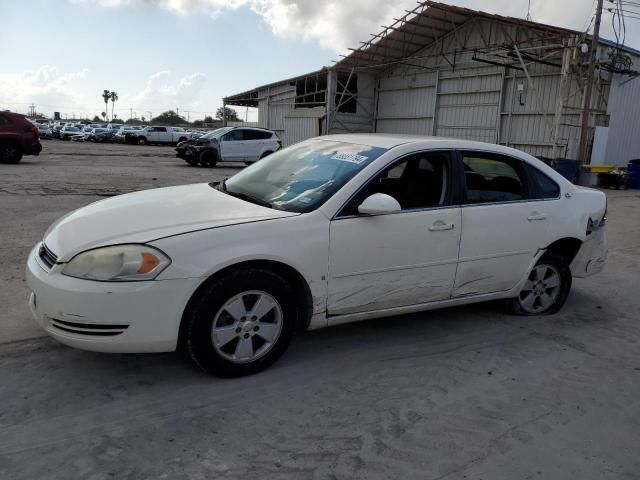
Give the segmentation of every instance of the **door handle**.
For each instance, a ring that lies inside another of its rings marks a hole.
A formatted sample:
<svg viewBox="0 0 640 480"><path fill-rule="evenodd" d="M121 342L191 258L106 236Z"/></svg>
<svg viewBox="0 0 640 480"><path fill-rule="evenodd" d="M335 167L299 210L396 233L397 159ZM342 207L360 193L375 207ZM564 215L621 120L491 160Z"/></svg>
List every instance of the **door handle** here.
<svg viewBox="0 0 640 480"><path fill-rule="evenodd" d="M451 230L455 227L453 223L448 224L442 221L436 221L430 228L429 226L429 231L440 231Z"/></svg>
<svg viewBox="0 0 640 480"><path fill-rule="evenodd" d="M528 221L538 221L545 220L547 216L546 214L542 214L537 212L532 212L527 218Z"/></svg>

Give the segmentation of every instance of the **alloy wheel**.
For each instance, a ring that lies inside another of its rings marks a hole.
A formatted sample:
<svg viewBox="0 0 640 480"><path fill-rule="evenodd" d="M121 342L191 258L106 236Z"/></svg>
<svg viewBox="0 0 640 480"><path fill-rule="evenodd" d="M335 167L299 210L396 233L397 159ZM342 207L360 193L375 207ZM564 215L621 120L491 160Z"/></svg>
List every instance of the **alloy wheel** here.
<svg viewBox="0 0 640 480"><path fill-rule="evenodd" d="M521 308L527 312L532 314L541 313L550 308L558 298L561 286L561 276L557 269L553 266L546 264L540 264L533 268L518 298Z"/></svg>
<svg viewBox="0 0 640 480"><path fill-rule="evenodd" d="M211 335L213 346L220 355L229 361L240 364L252 362L267 354L274 346L282 330L283 318L283 309L274 297L264 291L252 290L240 293L227 300L217 313L212 326Z"/></svg>

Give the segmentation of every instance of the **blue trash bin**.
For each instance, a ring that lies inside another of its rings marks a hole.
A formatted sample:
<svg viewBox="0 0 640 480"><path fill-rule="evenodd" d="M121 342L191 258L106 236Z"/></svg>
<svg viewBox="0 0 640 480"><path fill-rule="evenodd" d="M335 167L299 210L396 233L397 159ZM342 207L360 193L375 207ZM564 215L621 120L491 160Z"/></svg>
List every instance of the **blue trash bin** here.
<svg viewBox="0 0 640 480"><path fill-rule="evenodd" d="M636 160L631 160L628 164L627 168L629 176L629 180L628 187L634 189L640 189L640 159L634 159Z"/></svg>
<svg viewBox="0 0 640 480"><path fill-rule="evenodd" d="M564 177L573 183L577 182L581 166L580 161L572 159L558 158L553 161L553 168Z"/></svg>

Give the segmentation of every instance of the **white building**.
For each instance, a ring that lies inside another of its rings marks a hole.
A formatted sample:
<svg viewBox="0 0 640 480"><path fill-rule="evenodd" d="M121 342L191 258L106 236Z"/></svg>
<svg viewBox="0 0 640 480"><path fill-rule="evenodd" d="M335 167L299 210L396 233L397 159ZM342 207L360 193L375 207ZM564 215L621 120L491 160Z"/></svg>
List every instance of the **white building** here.
<svg viewBox="0 0 640 480"><path fill-rule="evenodd" d="M277 131L285 145L326 133L370 132L423 134L471 139L512 146L538 156L578 158L581 120L591 37L582 32L426 1L360 46L333 66L226 97L225 105L251 106L259 109L259 126ZM635 80L640 63L640 52L602 39L597 49L597 65L590 112L589 142L593 144L592 163L625 164L632 158L640 158L640 136L637 132L640 108L640 80Z"/></svg>

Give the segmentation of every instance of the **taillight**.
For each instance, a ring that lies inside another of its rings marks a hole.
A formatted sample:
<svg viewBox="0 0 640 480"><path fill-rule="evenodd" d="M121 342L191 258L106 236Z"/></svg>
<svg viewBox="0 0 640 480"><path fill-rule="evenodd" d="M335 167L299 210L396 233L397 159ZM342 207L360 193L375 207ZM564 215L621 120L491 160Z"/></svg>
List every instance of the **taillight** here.
<svg viewBox="0 0 640 480"><path fill-rule="evenodd" d="M28 126L25 130L25 132L32 133L33 133L34 137L34 139L37 139L39 136L39 131L37 127L35 126Z"/></svg>

